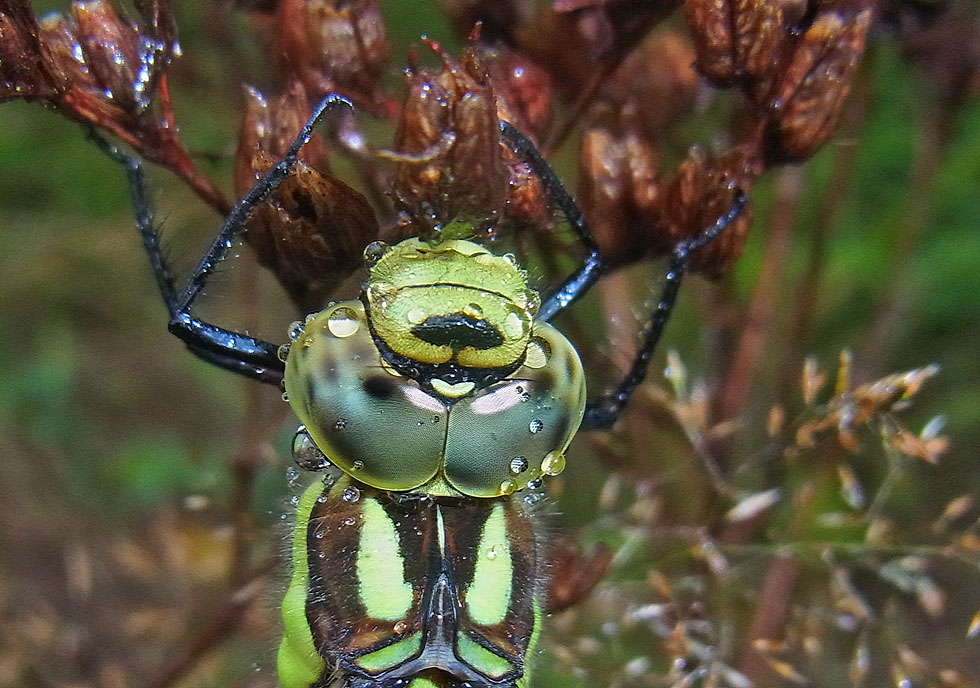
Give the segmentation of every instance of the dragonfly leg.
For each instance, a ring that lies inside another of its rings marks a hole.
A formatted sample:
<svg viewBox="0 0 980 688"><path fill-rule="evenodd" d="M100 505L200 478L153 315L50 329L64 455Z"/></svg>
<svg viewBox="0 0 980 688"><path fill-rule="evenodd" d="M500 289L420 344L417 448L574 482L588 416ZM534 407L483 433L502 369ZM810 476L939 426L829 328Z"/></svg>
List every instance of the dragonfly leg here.
<svg viewBox="0 0 980 688"><path fill-rule="evenodd" d="M672 250L663 288L657 304L643 328L638 348L630 367L618 384L599 400L588 404L581 429L603 429L611 427L634 391L645 378L650 360L673 309L684 276L687 270L691 254L714 240L733 222L738 218L744 208L747 198L741 190L736 189L732 206L709 227L696 236L678 243Z"/></svg>
<svg viewBox="0 0 980 688"><path fill-rule="evenodd" d="M242 232L251 213L290 173L301 149L310 139L316 126L325 116L341 107L353 108L351 103L341 95L329 94L318 105L281 160L261 177L243 198L236 203L182 290L176 290L172 271L161 248L147 193L142 165L139 159L126 153L93 132L89 136L110 157L122 165L126 171L137 225L160 292L170 316L169 328L194 354L215 365L272 384L281 383L284 366L278 357L278 345L202 321L191 314L191 308L218 264L226 257L229 250Z"/></svg>

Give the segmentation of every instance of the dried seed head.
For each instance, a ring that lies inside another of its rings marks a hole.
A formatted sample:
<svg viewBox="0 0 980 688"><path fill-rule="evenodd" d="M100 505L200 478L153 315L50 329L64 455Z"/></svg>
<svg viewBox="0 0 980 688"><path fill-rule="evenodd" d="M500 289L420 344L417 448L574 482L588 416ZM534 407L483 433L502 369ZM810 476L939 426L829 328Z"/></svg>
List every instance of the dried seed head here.
<svg viewBox="0 0 980 688"><path fill-rule="evenodd" d="M653 146L639 126L637 108L632 102L623 111L608 114L608 124L594 126L588 129L583 138L580 160L581 169L579 197L604 257L612 266L636 259L639 251L648 255L665 252L672 246L654 231L645 236L642 250L638 251L638 238L644 230L655 225L657 217L657 206L661 199L661 188L657 178L658 156Z"/></svg>
<svg viewBox="0 0 980 688"><path fill-rule="evenodd" d="M692 43L687 37L672 31L664 31L654 34L629 55L615 72L611 81L603 90L603 99L619 103L633 101L645 129L655 135L662 131L682 113L692 107L699 83L698 75L693 66L696 56Z"/></svg>
<svg viewBox="0 0 980 688"><path fill-rule="evenodd" d="M0 99L14 98L26 96L43 97L52 92L58 84L47 68L46 61L42 58L41 45L38 35L39 31L35 18L27 3L6 3L0 11Z"/></svg>
<svg viewBox="0 0 980 688"><path fill-rule="evenodd" d="M249 218L245 235L247 242L255 249L261 263L272 270L294 302L304 311L319 309L333 289L362 265L363 247L377 238L379 229L372 208L362 195L336 178L323 175L302 162L298 162L293 171L270 196L268 200L256 208Z"/></svg>
<svg viewBox="0 0 980 688"><path fill-rule="evenodd" d="M255 88L245 87L244 92L246 103L245 116L240 135L236 156L236 193L241 197L276 162L284 156L291 142L306 122L311 113L307 92L302 83L296 80L283 95L267 99ZM326 169L326 151L321 138L315 135L300 151L300 159L319 169Z"/></svg>
<svg viewBox="0 0 980 688"><path fill-rule="evenodd" d="M692 237L710 226L731 209L736 187L747 193L753 176L747 169L747 162L738 150L718 160L711 160L697 147L691 149L687 157L679 166L675 179L666 187L664 201L661 206L661 218L654 231L662 233L664 244L671 247L679 241ZM728 226L719 237L692 256L691 270L713 276L723 274L742 253L752 215L749 204L737 219Z"/></svg>
<svg viewBox="0 0 980 688"><path fill-rule="evenodd" d="M495 95L483 62L470 47L457 62L433 43L429 44L439 53L444 65L438 72L414 66L407 71L407 92L396 136L396 152L389 156L396 161L393 188L397 203L417 225L421 234L430 233L453 221L472 223L477 231L493 226L504 203L509 181L508 171L503 162Z"/></svg>
<svg viewBox="0 0 980 688"><path fill-rule="evenodd" d="M850 17L834 12L826 12L818 16L807 31L786 69L773 105L777 112L770 126L770 156L779 159L800 159L811 155L829 136L835 128L854 73L863 50L865 38L872 16L871 9L866 9Z"/></svg>
<svg viewBox="0 0 980 688"><path fill-rule="evenodd" d="M62 77L67 82L93 92L102 90L91 71L86 64L80 44L68 22L62 14L52 13L42 18L39 23L39 36L49 61L56 66Z"/></svg>
<svg viewBox="0 0 980 688"><path fill-rule="evenodd" d="M540 138L549 124L553 87L550 74L530 58L502 46L491 49L482 51L481 56L486 65L497 96L497 104L499 117L513 124L524 134L532 139Z"/></svg>
<svg viewBox="0 0 980 688"><path fill-rule="evenodd" d="M377 83L385 65L389 50L384 23L376 0L281 0L278 12L278 54L281 61L281 69L286 80L300 79L315 98L332 91L340 91L367 106L380 107L383 99Z"/></svg>
<svg viewBox="0 0 980 688"><path fill-rule="evenodd" d="M517 227L521 226L548 227L553 223L552 210L540 179L526 162L519 160L513 152L506 147L503 154L509 179L504 212L504 221L509 225Z"/></svg>
<svg viewBox="0 0 980 688"><path fill-rule="evenodd" d="M162 69L179 50L174 34L172 17L162 3L145 2L140 5L144 20L143 28L118 13L110 0L75 1L71 7L72 33L77 37L82 57L95 82L103 88L103 97L127 112L140 112L149 107Z"/></svg>
<svg viewBox="0 0 980 688"><path fill-rule="evenodd" d="M139 31L135 25L121 18L112 5L105 0L93 0L89 2L74 2L71 8L71 16L84 60L96 82L104 88L104 95L125 110L133 110L142 99L137 97L137 85L141 68L140 60Z"/></svg>
<svg viewBox="0 0 980 688"><path fill-rule="evenodd" d="M261 263L272 270L294 302L305 311L319 308L332 290L361 265L363 247L378 237L378 225L371 206L361 194L332 176L321 174L312 165L326 158L322 143L315 137L301 152L301 159L292 172L249 217L244 239L255 249ZM255 89L246 89L247 109L236 158L236 184L241 195L282 158L289 145L311 113L302 83L296 82L291 90L278 98L266 99Z"/></svg>
<svg viewBox="0 0 980 688"><path fill-rule="evenodd" d="M741 82L757 92L765 93L779 72L784 44L792 37L787 29L786 11L799 12L803 4L780 2L759 2L751 0L688 0L686 7L688 23L697 49L697 69L708 79L718 86L726 86Z"/></svg>

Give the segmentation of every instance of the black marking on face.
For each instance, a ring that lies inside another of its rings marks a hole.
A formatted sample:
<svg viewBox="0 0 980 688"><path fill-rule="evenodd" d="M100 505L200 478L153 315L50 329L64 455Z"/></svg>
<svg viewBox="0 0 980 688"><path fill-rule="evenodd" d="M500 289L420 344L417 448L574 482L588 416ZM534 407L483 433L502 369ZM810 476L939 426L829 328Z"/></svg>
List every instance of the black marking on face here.
<svg viewBox="0 0 980 688"><path fill-rule="evenodd" d="M487 350L502 345L504 340L498 329L491 322L458 312L448 315L431 316L412 328L412 334L419 339L435 346L450 346L455 352L467 347L479 350Z"/></svg>

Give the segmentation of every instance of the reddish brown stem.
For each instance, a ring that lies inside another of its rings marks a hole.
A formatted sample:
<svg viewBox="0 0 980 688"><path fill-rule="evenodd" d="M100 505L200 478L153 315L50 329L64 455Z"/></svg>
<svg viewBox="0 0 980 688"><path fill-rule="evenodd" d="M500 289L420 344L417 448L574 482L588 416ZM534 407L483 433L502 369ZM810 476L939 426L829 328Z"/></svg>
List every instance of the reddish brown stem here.
<svg viewBox="0 0 980 688"><path fill-rule="evenodd" d="M722 387L717 417L724 419L737 417L743 410L765 352L765 344L771 330L774 309L779 291L778 287L784 276L792 231L796 216L802 184L801 171L795 167L781 168L776 185L776 196L767 235L768 240L762 262L761 270L751 302L746 312L735 353L731 360Z"/></svg>
<svg viewBox="0 0 980 688"><path fill-rule="evenodd" d="M750 680L754 688L766 688L784 685L781 680L770 670L763 657L752 645L757 640L767 640L781 637L801 569L798 561L794 555L779 555L772 560L765 575L761 591L758 597L760 601L750 625L739 671Z"/></svg>
<svg viewBox="0 0 980 688"><path fill-rule="evenodd" d="M167 688L185 676L204 655L222 642L237 630L239 620L250 605L265 589L264 577L279 563L276 558L270 557L248 576L244 577L244 583L231 591L211 618L201 629L179 652L175 654L154 679L145 684L146 688Z"/></svg>

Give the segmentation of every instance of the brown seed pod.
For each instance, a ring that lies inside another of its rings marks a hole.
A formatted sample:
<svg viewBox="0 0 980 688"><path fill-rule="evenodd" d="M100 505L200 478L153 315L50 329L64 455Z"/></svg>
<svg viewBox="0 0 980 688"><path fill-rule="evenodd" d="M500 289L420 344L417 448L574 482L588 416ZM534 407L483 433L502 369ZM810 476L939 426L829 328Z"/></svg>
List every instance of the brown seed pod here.
<svg viewBox="0 0 980 688"><path fill-rule="evenodd" d="M505 198L510 177L502 159L496 99L485 66L472 49L465 49L460 61L454 60L433 43L443 62L442 70L435 73L426 68L412 67L407 74L407 93L397 131L395 152L388 155L395 163L393 190L397 204L416 223L423 234L436 230L453 221L472 223L477 231L491 227L496 223Z"/></svg>
<svg viewBox="0 0 980 688"><path fill-rule="evenodd" d="M0 10L0 99L23 97L43 97L50 94L60 83L49 70L47 61L42 55L42 42L39 38L39 28L33 13L27 3L10 3Z"/></svg>
<svg viewBox="0 0 980 688"><path fill-rule="evenodd" d="M60 75L63 81L90 91L101 91L100 84L96 82L94 74L86 65L79 42L70 25L62 14L52 13L40 19L38 35L44 47L47 59Z"/></svg>
<svg viewBox="0 0 980 688"><path fill-rule="evenodd" d="M97 83L102 87L104 97L123 110L137 112L148 108L160 69L169 58L173 48L170 40L165 40L158 30L171 24L165 20L162 26L149 22L142 28L118 13L110 0L93 0L86 2L74 2L71 8L73 32L78 39L84 61ZM153 22L163 19L162 9L155 3L143 3Z"/></svg>
<svg viewBox="0 0 980 688"><path fill-rule="evenodd" d="M525 135L534 140L540 139L550 123L553 86L549 73L530 58L503 46L496 47L482 50L481 55L491 79L497 96L497 109L500 118L513 124Z"/></svg>
<svg viewBox="0 0 980 688"><path fill-rule="evenodd" d="M580 159L581 170L579 196L592 230L605 260L611 265L619 265L646 255L660 254L671 247L653 233L644 234L644 229L654 224L661 191L658 176L659 161L656 150L638 126L638 115L636 105L632 103L621 112L609 115L610 122L588 128L583 138ZM655 245L646 244L647 239L654 239Z"/></svg>
<svg viewBox="0 0 980 688"><path fill-rule="evenodd" d="M244 238L255 250L261 263L274 273L293 301L302 309L309 311L321 307L328 294L361 265L363 247L378 237L378 224L371 206L363 195L332 176L322 174L312 166L325 158L322 143L315 137L301 152L301 159L292 172L249 217ZM236 185L242 195L263 174L282 158L293 138L308 118L310 110L303 85L297 81L287 94L267 101L256 89L246 89L247 109L236 158Z"/></svg>
<svg viewBox="0 0 980 688"><path fill-rule="evenodd" d="M603 88L602 99L620 103L635 102L635 110L645 129L654 136L665 129L682 113L690 109L698 90L699 83L698 74L692 66L697 58L692 43L687 37L673 31L664 31L652 35L632 52L615 72L609 84Z"/></svg>
<svg viewBox="0 0 980 688"><path fill-rule="evenodd" d="M769 154L779 159L802 159L814 153L830 135L835 128L854 73L864 48L865 37L872 17L871 9L865 9L852 16L846 16L835 11L829 11L819 15L806 32L786 69L773 104L778 110L770 126L770 143L773 147Z"/></svg>
<svg viewBox="0 0 980 688"><path fill-rule="evenodd" d="M389 49L384 23L377 0L283 0L279 3L277 22L277 53L284 82L300 79L314 98L322 96L329 92L341 92L365 107L377 111L385 100L379 89L378 80L385 67Z"/></svg>
<svg viewBox="0 0 980 688"><path fill-rule="evenodd" d="M736 188L748 194L751 177L746 173L744 159L737 151L719 159L710 159L697 147L690 149L688 156L679 166L675 177L666 188L661 209L661 221L653 226L655 231L663 233L669 246L696 235L711 225L731 208ZM719 237L692 256L690 270L714 277L721 275L741 256L752 216L750 203L735 221L731 223Z"/></svg>
<svg viewBox="0 0 980 688"><path fill-rule="evenodd" d="M246 86L244 92L246 103L245 114L236 154L235 185L236 193L241 197L269 169L271 160L275 161L283 157L293 139L306 122L311 112L306 90L301 82L295 81L283 95L268 99L256 89ZM326 153L321 137L314 136L300 151L300 158L312 166L326 170Z"/></svg>
<svg viewBox="0 0 980 688"><path fill-rule="evenodd" d="M336 178L323 175L300 161L292 173L279 186L267 201L256 208L247 222L246 240L255 249L261 263L273 271L293 301L304 311L312 311L322 307L328 295L361 265L363 247L378 237L378 225L371 207L365 197ZM277 161L269 159L270 166Z"/></svg>
<svg viewBox="0 0 980 688"><path fill-rule="evenodd" d="M711 82L720 86L728 86L740 81L763 92L778 73L783 45L791 37L786 28L785 10L790 3L749 0L688 0L685 5L689 27L697 49L697 68Z"/></svg>

